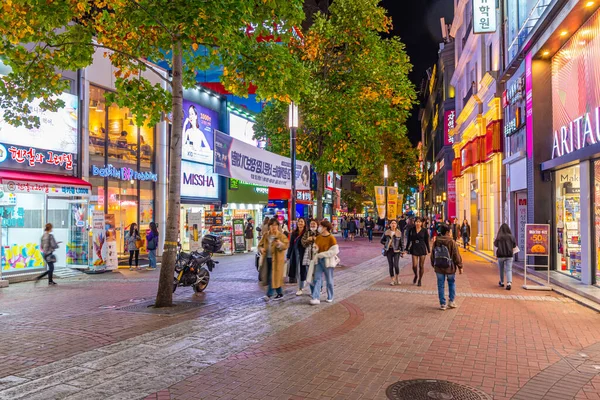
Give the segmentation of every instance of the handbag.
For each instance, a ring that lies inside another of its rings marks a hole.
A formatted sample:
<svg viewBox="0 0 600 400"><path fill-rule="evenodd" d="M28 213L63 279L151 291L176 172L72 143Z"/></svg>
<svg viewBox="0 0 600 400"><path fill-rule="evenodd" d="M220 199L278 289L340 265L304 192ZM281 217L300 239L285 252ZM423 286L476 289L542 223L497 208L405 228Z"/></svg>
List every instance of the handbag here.
<svg viewBox="0 0 600 400"><path fill-rule="evenodd" d="M144 245L144 240L143 240L139 239L141 240L136 240L135 244L138 249L142 248Z"/></svg>
<svg viewBox="0 0 600 400"><path fill-rule="evenodd" d="M517 246L513 248L513 254L518 254L520 252L520 248Z"/></svg>
<svg viewBox="0 0 600 400"><path fill-rule="evenodd" d="M341 262L340 258L336 255L332 257L332 267L337 267L340 263Z"/></svg>
<svg viewBox="0 0 600 400"><path fill-rule="evenodd" d="M48 263L55 263L57 260L56 256L52 253L48 253L50 254L44 256L45 261Z"/></svg>

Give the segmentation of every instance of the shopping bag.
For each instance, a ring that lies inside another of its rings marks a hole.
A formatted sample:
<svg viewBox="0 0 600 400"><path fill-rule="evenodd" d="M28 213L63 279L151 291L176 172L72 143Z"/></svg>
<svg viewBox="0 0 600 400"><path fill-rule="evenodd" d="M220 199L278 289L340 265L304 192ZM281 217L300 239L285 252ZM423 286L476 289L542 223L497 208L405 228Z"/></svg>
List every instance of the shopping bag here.
<svg viewBox="0 0 600 400"><path fill-rule="evenodd" d="M520 248L517 246L513 248L513 254L516 254L520 252Z"/></svg>

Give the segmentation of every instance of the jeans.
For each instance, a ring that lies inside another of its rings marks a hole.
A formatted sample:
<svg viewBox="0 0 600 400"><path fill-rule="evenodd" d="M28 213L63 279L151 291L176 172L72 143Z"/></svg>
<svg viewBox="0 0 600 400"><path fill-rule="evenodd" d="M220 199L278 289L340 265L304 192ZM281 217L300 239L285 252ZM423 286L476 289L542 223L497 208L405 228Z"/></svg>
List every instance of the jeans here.
<svg viewBox="0 0 600 400"><path fill-rule="evenodd" d="M130 253L129 260L129 267L132 267L133 258L135 257L135 266L138 267L139 263L139 250L130 250L129 253Z"/></svg>
<svg viewBox="0 0 600 400"><path fill-rule="evenodd" d="M456 293L455 278L455 274L449 275L438 273L436 272L437 277L438 291L439 300L441 305L446 305L445 292L445 281L447 277L448 282L449 292L449 301L452 302L454 301Z"/></svg>
<svg viewBox="0 0 600 400"><path fill-rule="evenodd" d="M512 274L513 258L511 257L509 258L498 258L498 263L500 278L500 283L504 283L504 273L506 269L506 281L508 284L512 284Z"/></svg>
<svg viewBox="0 0 600 400"><path fill-rule="evenodd" d="M348 239L349 234L349 230L348 229L344 229L343 232L343 237L344 239Z"/></svg>
<svg viewBox="0 0 600 400"><path fill-rule="evenodd" d="M371 229L369 229L367 230L369 241L372 242L373 238L373 230Z"/></svg>
<svg viewBox="0 0 600 400"><path fill-rule="evenodd" d="M327 289L327 300L333 300L334 295L333 268L325 268L325 258L320 258L315 266L315 275L314 286L312 290L312 299L320 299L321 289L323 277L323 274L325 274Z"/></svg>
<svg viewBox="0 0 600 400"><path fill-rule="evenodd" d="M53 262L47 262L47 267L48 265L47 271L46 271L37 277L37 280L41 280L44 276L48 275L48 283L53 282L53 278L54 264Z"/></svg>
<svg viewBox="0 0 600 400"><path fill-rule="evenodd" d="M463 240L463 244L465 249L466 249L470 241L470 238L468 236L463 236L462 238Z"/></svg>
<svg viewBox="0 0 600 400"><path fill-rule="evenodd" d="M272 258L267 258L267 280L268 284L267 295L269 297L273 297L276 292L279 295L283 295L282 287L274 288L272 286L272 275L273 273Z"/></svg>
<svg viewBox="0 0 600 400"><path fill-rule="evenodd" d="M389 249L386 253L387 258L389 266L389 273L391 278L392 278L399 275L399 263L400 253L396 253L393 249Z"/></svg>
<svg viewBox="0 0 600 400"><path fill-rule="evenodd" d="M300 265L299 277L298 282L299 289L302 290L304 287L307 279L307 275L309 266L307 265Z"/></svg>
<svg viewBox="0 0 600 400"><path fill-rule="evenodd" d="M152 249L154 250L148 250L149 266L151 268L155 268L157 267L156 254L156 249Z"/></svg>

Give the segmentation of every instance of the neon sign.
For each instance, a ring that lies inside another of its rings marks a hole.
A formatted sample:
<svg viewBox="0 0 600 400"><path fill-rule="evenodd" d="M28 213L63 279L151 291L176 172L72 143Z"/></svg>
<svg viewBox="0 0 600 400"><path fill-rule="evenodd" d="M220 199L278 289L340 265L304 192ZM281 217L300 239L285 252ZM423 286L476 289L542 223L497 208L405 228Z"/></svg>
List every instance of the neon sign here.
<svg viewBox="0 0 600 400"><path fill-rule="evenodd" d="M93 165L92 168L92 175L96 176L113 178L126 181L131 180L148 181L152 181L157 182L158 178L158 175L150 172L141 172L135 171L128 167L116 168L110 165L104 167L100 167Z"/></svg>

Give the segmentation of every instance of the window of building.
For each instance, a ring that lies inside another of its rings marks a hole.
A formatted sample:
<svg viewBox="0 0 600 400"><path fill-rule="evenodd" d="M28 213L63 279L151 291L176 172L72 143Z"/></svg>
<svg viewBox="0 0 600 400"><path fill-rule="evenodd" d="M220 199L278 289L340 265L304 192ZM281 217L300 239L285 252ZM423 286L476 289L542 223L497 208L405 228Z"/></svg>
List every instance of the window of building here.
<svg viewBox="0 0 600 400"><path fill-rule="evenodd" d="M580 221L581 211L580 186L580 167L577 165L572 167L566 168L555 172L556 213L556 241L557 245L556 252L556 270L562 273L581 279L581 225Z"/></svg>

